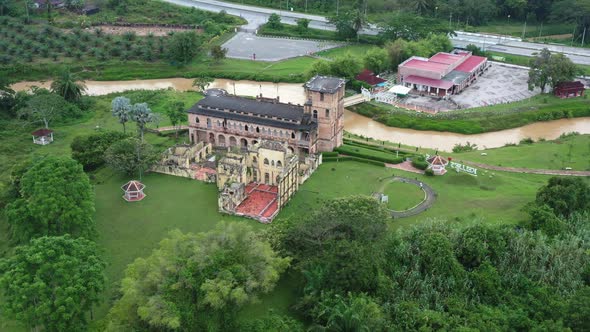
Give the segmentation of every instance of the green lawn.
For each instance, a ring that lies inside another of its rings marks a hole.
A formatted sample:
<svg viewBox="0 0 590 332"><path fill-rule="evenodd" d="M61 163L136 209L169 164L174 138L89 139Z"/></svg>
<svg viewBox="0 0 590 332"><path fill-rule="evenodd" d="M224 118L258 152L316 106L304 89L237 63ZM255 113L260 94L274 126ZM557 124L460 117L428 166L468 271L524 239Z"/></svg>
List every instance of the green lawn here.
<svg viewBox="0 0 590 332"><path fill-rule="evenodd" d="M393 181L385 184L382 190L382 193L388 196L388 200L387 207L392 210L399 211L407 210L413 208L425 199L425 194L423 190L414 184Z"/></svg>
<svg viewBox="0 0 590 332"><path fill-rule="evenodd" d="M505 35L510 35L518 37L522 37L524 29L524 22L512 20L509 22L506 18L506 20L491 22L485 25L474 27L468 27L468 31L500 34ZM552 24L544 23L543 24L532 22L527 22L525 37L534 37L552 35L571 34L575 25L570 23L550 23Z"/></svg>
<svg viewBox="0 0 590 332"><path fill-rule="evenodd" d="M356 44L352 44L354 45L350 45L342 47L326 50L315 53L320 56L333 59L349 54L355 57L360 59L365 55L367 51L373 48L378 48L377 46Z"/></svg>
<svg viewBox="0 0 590 332"><path fill-rule="evenodd" d="M551 169L562 169L565 167L570 167L575 170L590 170L590 135L576 135L557 139L552 141L536 142L532 144L520 144L517 146L511 146L499 148L459 153L455 153L451 156L458 160L465 160L490 164L491 165L517 167ZM484 151L487 155L481 156Z"/></svg>

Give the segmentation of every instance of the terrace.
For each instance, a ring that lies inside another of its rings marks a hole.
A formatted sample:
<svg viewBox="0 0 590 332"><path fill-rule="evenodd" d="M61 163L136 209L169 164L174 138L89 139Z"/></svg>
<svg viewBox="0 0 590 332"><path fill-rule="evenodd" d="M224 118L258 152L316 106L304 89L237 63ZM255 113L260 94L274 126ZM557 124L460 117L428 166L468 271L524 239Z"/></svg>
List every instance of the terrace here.
<svg viewBox="0 0 590 332"><path fill-rule="evenodd" d="M260 184L252 182L246 186L246 191L247 197L236 209L236 214L251 218L268 224L278 213L278 187L264 184Z"/></svg>

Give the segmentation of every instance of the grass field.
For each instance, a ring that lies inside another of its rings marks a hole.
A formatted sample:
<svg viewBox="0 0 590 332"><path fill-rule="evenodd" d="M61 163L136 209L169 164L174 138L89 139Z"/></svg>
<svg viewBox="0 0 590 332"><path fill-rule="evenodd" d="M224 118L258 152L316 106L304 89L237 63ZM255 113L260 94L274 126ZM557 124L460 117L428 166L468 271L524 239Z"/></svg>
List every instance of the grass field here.
<svg viewBox="0 0 590 332"><path fill-rule="evenodd" d="M392 210L401 211L410 209L417 205L425 199L425 192L414 184L393 181L385 184L382 190L382 193L388 196L388 200L387 207Z"/></svg>
<svg viewBox="0 0 590 332"><path fill-rule="evenodd" d="M466 160L500 166L549 169L562 169L566 167L570 167L575 170L590 170L590 135L576 135L557 139L552 141L536 142L532 144L520 144L516 146L511 146L493 149L481 150L452 154L453 158L457 160ZM482 157L481 153L485 151L487 155Z"/></svg>
<svg viewBox="0 0 590 332"><path fill-rule="evenodd" d="M487 51L488 56L495 56L504 58L503 62L517 65L529 67L530 63L531 57L520 55L516 55L498 52L492 51ZM582 65L578 64L577 66L579 70L581 75L590 75L590 66L586 65Z"/></svg>

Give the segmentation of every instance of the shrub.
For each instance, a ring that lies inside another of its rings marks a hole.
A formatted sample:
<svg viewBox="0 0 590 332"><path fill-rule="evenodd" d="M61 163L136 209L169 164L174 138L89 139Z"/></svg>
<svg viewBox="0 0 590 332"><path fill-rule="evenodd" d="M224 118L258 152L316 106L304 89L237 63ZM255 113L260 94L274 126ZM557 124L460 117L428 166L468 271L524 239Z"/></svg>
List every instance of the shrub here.
<svg viewBox="0 0 590 332"><path fill-rule="evenodd" d="M434 171L431 169L426 169L424 174L427 176L434 176Z"/></svg>
<svg viewBox="0 0 590 332"><path fill-rule="evenodd" d="M532 138L528 137L526 138L524 138L520 140L519 144L523 145L524 144L533 144L534 142L534 140Z"/></svg>
<svg viewBox="0 0 590 332"><path fill-rule="evenodd" d="M475 144L471 144L471 143L467 141L465 145L459 144L461 143L455 144L455 145L452 150L455 153L462 152L466 152L470 151L477 150L477 145Z"/></svg>
<svg viewBox="0 0 590 332"><path fill-rule="evenodd" d="M412 166L414 166L414 167L422 170L426 170L428 168L428 164L425 160L424 157L417 157L412 159Z"/></svg>
<svg viewBox="0 0 590 332"><path fill-rule="evenodd" d="M352 146L343 145L335 150L343 154L376 161L387 163L397 164L403 162L404 159L401 157L396 157L393 155L387 157L388 152L377 152L373 153L369 150L361 148L357 148Z"/></svg>

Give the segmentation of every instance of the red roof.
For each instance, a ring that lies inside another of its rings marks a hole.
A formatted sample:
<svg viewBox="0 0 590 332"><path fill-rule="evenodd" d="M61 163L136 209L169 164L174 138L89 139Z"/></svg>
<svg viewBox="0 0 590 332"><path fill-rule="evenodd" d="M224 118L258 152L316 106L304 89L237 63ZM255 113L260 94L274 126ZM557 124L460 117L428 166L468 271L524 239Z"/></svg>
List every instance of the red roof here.
<svg viewBox="0 0 590 332"><path fill-rule="evenodd" d="M430 87L439 88L446 90L452 87L453 86L453 82L449 81L443 81L443 80L427 78L419 76L414 75L410 75L404 78L404 83L409 83L425 85Z"/></svg>
<svg viewBox="0 0 590 332"><path fill-rule="evenodd" d="M465 55L458 55L447 53L442 53L442 52L436 54L429 59L429 61L439 63L448 64L446 65L451 65L461 60L464 56Z"/></svg>
<svg viewBox="0 0 590 332"><path fill-rule="evenodd" d="M427 159L427 162L432 165L441 165L445 166L448 164L448 160L439 155L435 155Z"/></svg>
<svg viewBox="0 0 590 332"><path fill-rule="evenodd" d="M563 81L565 82L561 82L557 83L556 88L557 89L578 89L583 90L584 88L584 84L579 81Z"/></svg>
<svg viewBox="0 0 590 332"><path fill-rule="evenodd" d="M357 80L365 82L373 86L382 83L387 82L386 80L378 77L371 71L367 69L364 69L360 74L355 77Z"/></svg>
<svg viewBox="0 0 590 332"><path fill-rule="evenodd" d="M458 71L471 73L472 72L483 63L488 60L487 59L487 58L479 56L473 56L473 55L468 58L460 65L454 69Z"/></svg>
<svg viewBox="0 0 590 332"><path fill-rule="evenodd" d="M44 129L39 129L33 132L32 133L33 136L37 137L46 136L52 133L53 133L53 131L49 129L43 128Z"/></svg>
<svg viewBox="0 0 590 332"><path fill-rule="evenodd" d="M141 182L134 180L129 181L129 182L122 186L122 189L127 192L135 192L143 190L146 187Z"/></svg>
<svg viewBox="0 0 590 332"><path fill-rule="evenodd" d="M420 69L430 71L438 73L439 75L443 75L447 69L449 65L442 63L434 62L426 60L422 60L414 58L409 60L401 66L404 67Z"/></svg>

